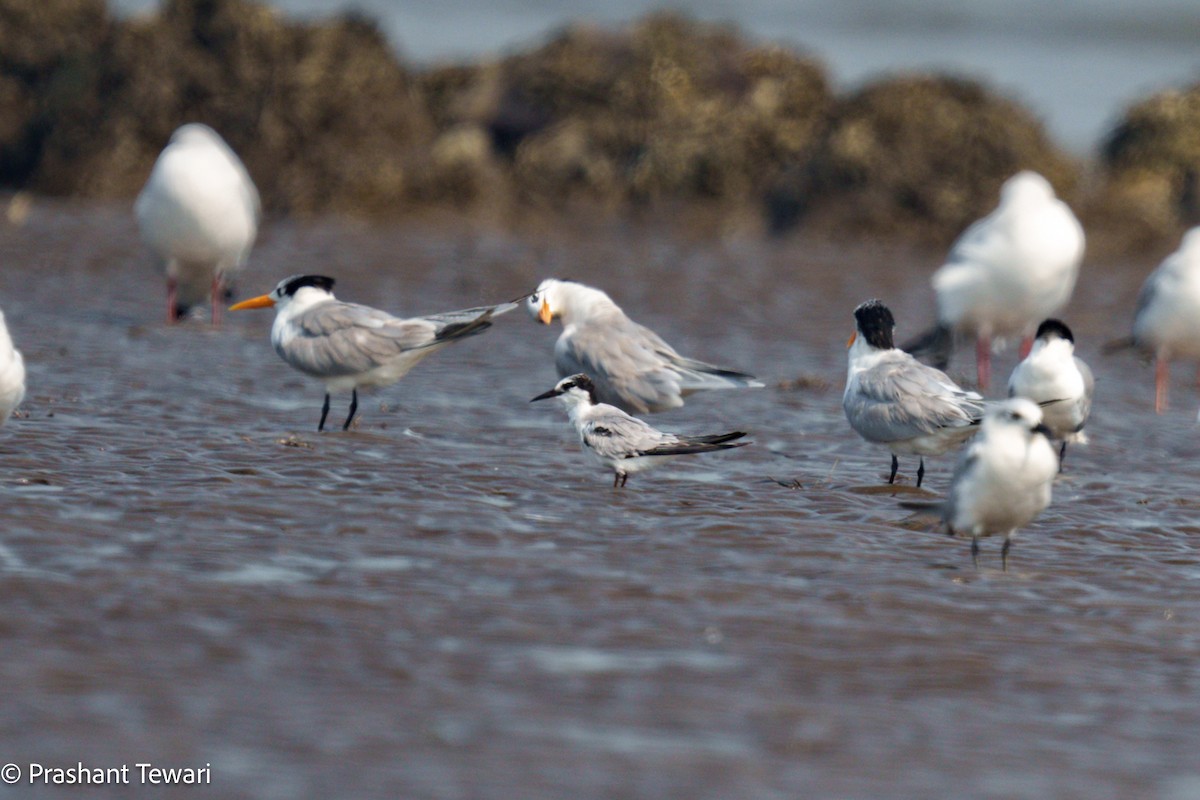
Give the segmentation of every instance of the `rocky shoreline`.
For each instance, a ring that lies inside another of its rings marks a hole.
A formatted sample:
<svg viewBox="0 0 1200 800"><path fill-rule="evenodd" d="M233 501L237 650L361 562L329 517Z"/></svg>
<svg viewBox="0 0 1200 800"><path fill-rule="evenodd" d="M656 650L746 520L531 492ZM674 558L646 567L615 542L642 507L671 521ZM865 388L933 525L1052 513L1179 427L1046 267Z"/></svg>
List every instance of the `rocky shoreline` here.
<svg viewBox="0 0 1200 800"><path fill-rule="evenodd" d="M315 23L295 21L266 6L241 0L170 0L160 13L119 20L101 0L0 1L0 187L48 195L121 200L133 198L173 128L185 121L206 121L244 157L270 215L343 214L375 218L443 211L480 216L505 224L584 212L622 218L699 216L721 222L709 229L868 235L941 246L994 205L998 184L1020 168L1042 171L1085 219L1093 253L1169 247L1197 217L1200 159L1200 85L1156 94L1130 107L1095 155L1081 162L1065 153L1023 106L975 82L944 76L899 74L840 96L832 90L823 65L801 53L749 41L735 29L667 14L649 16L620 29L571 26L534 49L490 61L422 69L403 64L373 22L349 15Z"/></svg>

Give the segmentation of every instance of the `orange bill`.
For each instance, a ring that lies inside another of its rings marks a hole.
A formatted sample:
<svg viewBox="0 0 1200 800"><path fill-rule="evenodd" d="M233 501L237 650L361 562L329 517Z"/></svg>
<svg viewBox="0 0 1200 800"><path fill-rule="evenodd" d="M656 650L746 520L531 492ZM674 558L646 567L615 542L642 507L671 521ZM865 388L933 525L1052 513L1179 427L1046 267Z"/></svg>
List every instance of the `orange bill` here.
<svg viewBox="0 0 1200 800"><path fill-rule="evenodd" d="M271 307L275 306L275 301L268 295L264 295L242 301L230 307L229 311Z"/></svg>
<svg viewBox="0 0 1200 800"><path fill-rule="evenodd" d="M852 346L856 340L857 336L857 330L853 333L852 333L847 343L848 348Z"/></svg>
<svg viewBox="0 0 1200 800"><path fill-rule="evenodd" d="M547 325L552 322L553 316L547 301L543 299L538 316L539 321Z"/></svg>

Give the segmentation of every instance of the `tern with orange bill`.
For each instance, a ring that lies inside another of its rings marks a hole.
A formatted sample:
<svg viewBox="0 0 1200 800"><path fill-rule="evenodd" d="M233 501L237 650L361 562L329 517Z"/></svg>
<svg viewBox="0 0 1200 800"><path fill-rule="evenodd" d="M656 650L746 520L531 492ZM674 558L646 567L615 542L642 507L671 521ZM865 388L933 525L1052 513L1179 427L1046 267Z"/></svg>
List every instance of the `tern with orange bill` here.
<svg viewBox="0 0 1200 800"><path fill-rule="evenodd" d="M451 343L483 332L492 325L492 318L518 307L515 302L403 319L371 307L338 301L333 294L334 279L319 275L297 275L282 280L270 293L232 305L230 311L274 307L277 311L270 338L278 355L293 368L324 383L326 390L318 431L322 431L329 411L331 393L349 390L353 395L343 430L347 430L357 413L357 388L392 385L410 371L418 362Z"/></svg>
<svg viewBox="0 0 1200 800"><path fill-rule="evenodd" d="M659 412L682 407L687 396L699 391L738 388L760 388L764 385L752 376L682 356L655 332L631 320L604 291L570 280L546 279L526 299L527 309L533 318L548 326L556 318L563 322L563 331L555 345L555 364L560 378L579 373L586 373L593 383L599 402L609 404L631 414Z"/></svg>

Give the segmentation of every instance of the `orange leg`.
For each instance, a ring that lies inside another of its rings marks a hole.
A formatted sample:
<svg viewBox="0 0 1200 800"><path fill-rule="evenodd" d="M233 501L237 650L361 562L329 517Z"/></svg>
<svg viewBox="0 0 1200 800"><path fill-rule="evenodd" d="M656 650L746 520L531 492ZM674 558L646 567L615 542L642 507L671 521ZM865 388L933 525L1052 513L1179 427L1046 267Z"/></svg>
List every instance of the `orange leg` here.
<svg viewBox="0 0 1200 800"><path fill-rule="evenodd" d="M979 390L985 391L990 387L991 369L991 343L989 338L980 336L977 340L976 345L977 367L977 382Z"/></svg>
<svg viewBox="0 0 1200 800"><path fill-rule="evenodd" d="M223 290L222 281L219 276L214 276L211 286L211 324L215 327L220 327L221 323L221 316L223 297Z"/></svg>
<svg viewBox="0 0 1200 800"><path fill-rule="evenodd" d="M1168 402L1169 364L1166 358L1160 356L1156 358L1155 379L1156 396L1155 403L1155 410L1157 414L1161 414L1167 410Z"/></svg>

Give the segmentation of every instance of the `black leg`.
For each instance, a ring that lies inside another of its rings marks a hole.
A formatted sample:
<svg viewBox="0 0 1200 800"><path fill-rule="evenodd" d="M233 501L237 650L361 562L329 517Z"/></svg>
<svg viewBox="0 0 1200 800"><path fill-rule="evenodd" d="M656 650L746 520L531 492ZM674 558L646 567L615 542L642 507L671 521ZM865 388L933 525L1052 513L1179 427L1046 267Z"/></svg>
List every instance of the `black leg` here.
<svg viewBox="0 0 1200 800"><path fill-rule="evenodd" d="M619 487L621 475L619 472L614 472L614 477L613 488L615 489Z"/></svg>
<svg viewBox="0 0 1200 800"><path fill-rule="evenodd" d="M628 473L621 473L621 481L620 485L622 489L625 487L628 477Z"/></svg>
<svg viewBox="0 0 1200 800"><path fill-rule="evenodd" d="M972 536L971 549L971 553L973 564L976 570L978 570L978 560L979 550L980 550L977 536Z"/></svg>
<svg viewBox="0 0 1200 800"><path fill-rule="evenodd" d="M917 487L920 488L922 484L924 473L925 475L925 470L923 461L923 457L921 457L917 474Z"/></svg>
<svg viewBox="0 0 1200 800"><path fill-rule="evenodd" d="M330 397L329 393L326 393L324 399L321 416L318 427L318 432L322 432L330 407Z"/></svg>
<svg viewBox="0 0 1200 800"><path fill-rule="evenodd" d="M1067 442L1064 440L1061 445L1060 449L1059 458L1059 472L1061 473L1063 470L1063 463L1065 459L1065 453L1067 446Z"/></svg>
<svg viewBox="0 0 1200 800"><path fill-rule="evenodd" d="M343 431L348 430L357 410L358 405L356 388L352 390L352 398L348 416L343 426Z"/></svg>
<svg viewBox="0 0 1200 800"><path fill-rule="evenodd" d="M891 470L888 482L889 484L893 484L898 470L898 458L894 453L891 458Z"/></svg>
<svg viewBox="0 0 1200 800"><path fill-rule="evenodd" d="M1002 565L1002 571L1007 571L1007 559L1011 544L1011 540L1006 537L1001 549Z"/></svg>

